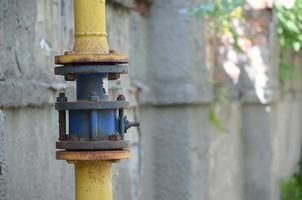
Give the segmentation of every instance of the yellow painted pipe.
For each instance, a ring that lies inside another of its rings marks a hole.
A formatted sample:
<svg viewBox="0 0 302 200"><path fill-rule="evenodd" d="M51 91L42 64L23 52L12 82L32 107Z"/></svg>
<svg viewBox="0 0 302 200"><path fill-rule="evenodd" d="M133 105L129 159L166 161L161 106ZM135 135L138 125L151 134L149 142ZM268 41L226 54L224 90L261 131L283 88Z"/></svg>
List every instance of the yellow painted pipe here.
<svg viewBox="0 0 302 200"><path fill-rule="evenodd" d="M76 54L109 54L109 48L107 40L106 25L106 17L105 8L106 0L74 0L74 12L75 34L75 39L74 50Z"/></svg>
<svg viewBox="0 0 302 200"><path fill-rule="evenodd" d="M76 196L76 200L112 200L112 163L109 161L77 161L75 164L75 176Z"/></svg>

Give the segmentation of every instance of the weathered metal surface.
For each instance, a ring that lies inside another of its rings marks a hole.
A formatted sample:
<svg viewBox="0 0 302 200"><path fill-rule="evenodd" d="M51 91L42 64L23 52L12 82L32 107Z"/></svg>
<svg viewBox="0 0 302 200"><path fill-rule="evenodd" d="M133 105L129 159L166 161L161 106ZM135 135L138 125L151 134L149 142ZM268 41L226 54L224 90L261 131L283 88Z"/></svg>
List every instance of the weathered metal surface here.
<svg viewBox="0 0 302 200"><path fill-rule="evenodd" d="M104 79L106 79L106 74L78 74L76 78L76 87L77 101L80 101L91 100L91 95L95 93L98 97L100 99L104 101L108 99L108 95L106 94L106 90L104 87Z"/></svg>
<svg viewBox="0 0 302 200"><path fill-rule="evenodd" d="M80 54L109 54L109 46L107 40L106 25L105 4L105 0L74 0L74 9L75 13L74 17L75 31L74 37L75 35L74 51Z"/></svg>
<svg viewBox="0 0 302 200"><path fill-rule="evenodd" d="M107 74L111 73L126 74L128 73L128 66L125 64L121 65L83 65L77 66L79 65L72 66L68 66L56 67L55 70L55 74L58 75L77 74L105 74L103 73Z"/></svg>
<svg viewBox="0 0 302 200"><path fill-rule="evenodd" d="M74 74L66 74L65 77L65 81L74 81L76 80L76 76L78 75ZM116 80L120 78L120 74L115 73L111 73L109 74L108 75L108 80Z"/></svg>
<svg viewBox="0 0 302 200"><path fill-rule="evenodd" d="M108 161L80 161L75 163L75 174L76 200L112 200L112 162Z"/></svg>
<svg viewBox="0 0 302 200"><path fill-rule="evenodd" d="M55 104L56 111L57 110L100 110L110 110L126 108L128 107L129 103L124 101L79 101L77 102L68 102L64 103L59 102Z"/></svg>
<svg viewBox="0 0 302 200"><path fill-rule="evenodd" d="M118 120L116 110L97 110L99 111L93 110L69 110L69 134L72 136L77 136L81 140L85 141L88 140L98 140L101 138L107 139L111 136L114 136L119 130L117 124ZM92 132L93 128L95 130Z"/></svg>
<svg viewBox="0 0 302 200"><path fill-rule="evenodd" d="M105 0L98 1L90 0L75 0L75 42L73 51L69 52L55 58L55 63L63 66L55 67L55 74L64 76L67 81L76 81L77 97L75 102L60 101L58 100L55 106L59 112L60 134L59 141L56 147L60 149L77 150L97 150L120 149L128 147L128 143L124 141L124 133L132 126L137 126L137 123L131 123L124 118L124 110L129 104L121 94L116 101L108 101L109 97L106 91L108 89L104 84L104 79L113 80L118 79L120 75L128 73L128 68L127 64L128 60L127 56L119 54L114 50L109 50L106 34L105 11ZM68 113L69 132L66 136L66 110ZM114 139L115 136L119 138Z"/></svg>
<svg viewBox="0 0 302 200"><path fill-rule="evenodd" d="M120 140L118 141L61 141L56 143L56 147L57 149L74 150L111 150L124 149L129 147L129 143L128 141Z"/></svg>
<svg viewBox="0 0 302 200"><path fill-rule="evenodd" d="M93 140L95 140L98 135L99 131L98 130L98 112L96 110L92 110L90 113L90 138ZM114 118L113 119L114 121Z"/></svg>
<svg viewBox="0 0 302 200"><path fill-rule="evenodd" d="M85 64L94 63L115 63L119 64L128 63L128 57L124 55L119 54L115 52L108 54L78 54L74 52L70 53L66 53L65 55L57 56L55 58L55 64L80 64L87 63Z"/></svg>
<svg viewBox="0 0 302 200"><path fill-rule="evenodd" d="M73 52L60 56L55 57L55 63L63 66L55 67L55 74L64 76L65 80L76 81L76 102L67 102L67 100L62 101L63 95L61 94L54 107L59 111L60 135L59 142L56 143L56 148L67 150L65 151L56 151L56 158L59 160L64 160L75 163L76 200L112 200L112 175L111 168L112 162L123 159L129 158L130 154L128 149L129 143L124 140L125 125L124 116L124 110L129 104L121 94L117 101L108 101L109 97L107 93L108 88L104 83L105 79L111 80L118 79L120 75L128 73L127 64L128 58L109 49L107 38L106 27L105 4L106 0L74 0L74 5L75 39ZM68 111L69 121L69 135L66 135L66 111Z"/></svg>
<svg viewBox="0 0 302 200"><path fill-rule="evenodd" d="M126 159L130 157L130 152L127 148L126 150L105 151L57 151L56 154L56 159L60 160L75 161L84 161L103 160L115 160Z"/></svg>

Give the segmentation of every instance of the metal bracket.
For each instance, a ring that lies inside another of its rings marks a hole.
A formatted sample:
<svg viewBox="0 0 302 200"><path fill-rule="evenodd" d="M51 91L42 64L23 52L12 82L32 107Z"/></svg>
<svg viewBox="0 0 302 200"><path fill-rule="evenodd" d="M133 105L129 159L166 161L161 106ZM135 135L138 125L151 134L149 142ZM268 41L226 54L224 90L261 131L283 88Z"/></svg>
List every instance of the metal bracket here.
<svg viewBox="0 0 302 200"><path fill-rule="evenodd" d="M77 102L59 102L55 104L55 108L60 111L63 110L110 110L126 108L128 107L129 103L125 101L79 101Z"/></svg>

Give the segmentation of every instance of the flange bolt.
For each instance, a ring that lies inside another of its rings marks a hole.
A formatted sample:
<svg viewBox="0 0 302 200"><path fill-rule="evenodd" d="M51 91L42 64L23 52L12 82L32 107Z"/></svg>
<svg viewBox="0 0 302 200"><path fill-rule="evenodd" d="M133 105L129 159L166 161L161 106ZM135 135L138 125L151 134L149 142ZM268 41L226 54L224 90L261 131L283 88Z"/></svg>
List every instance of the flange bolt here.
<svg viewBox="0 0 302 200"><path fill-rule="evenodd" d="M67 98L65 95L65 93L59 93L59 97L57 97L57 102L67 102L68 99Z"/></svg>
<svg viewBox="0 0 302 200"><path fill-rule="evenodd" d="M120 95L117 97L117 101L126 101L126 97L124 95Z"/></svg>

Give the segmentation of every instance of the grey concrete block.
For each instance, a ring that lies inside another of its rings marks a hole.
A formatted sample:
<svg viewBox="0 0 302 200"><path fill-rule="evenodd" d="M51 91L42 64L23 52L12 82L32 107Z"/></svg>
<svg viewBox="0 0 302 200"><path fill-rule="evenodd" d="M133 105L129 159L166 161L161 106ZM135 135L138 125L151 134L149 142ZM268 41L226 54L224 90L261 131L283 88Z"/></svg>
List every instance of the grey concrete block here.
<svg viewBox="0 0 302 200"><path fill-rule="evenodd" d="M7 170L5 162L5 148L4 143L5 145L4 129L5 121L5 117L2 112L1 110L0 112L0 199L2 200L6 200L6 196L7 186L6 181L4 177L4 173L5 174Z"/></svg>
<svg viewBox="0 0 302 200"><path fill-rule="evenodd" d="M147 200L160 199L170 200L168 199L203 199L207 200L208 182L208 164L207 125L202 123L203 119L207 118L207 112L200 112L202 108L197 107L193 108L187 107L147 107L142 109L142 113L141 117L143 134L142 137L142 160L142 197Z"/></svg>
<svg viewBox="0 0 302 200"><path fill-rule="evenodd" d="M55 78L54 73L54 56L61 54L67 49L71 49L73 36L72 32L73 22L72 5L71 1L61 1L57 0L43 1L30 0L25 3L18 1L6 1L0 4L0 10L3 10L0 22L0 59L2 60L0 70L0 89L2 94L7 94L0 97L0 107L39 106L54 103L54 99L53 92L66 86L59 82L60 78Z"/></svg>
<svg viewBox="0 0 302 200"><path fill-rule="evenodd" d="M73 89L72 84L67 84L63 82L44 82L36 80L20 79L7 79L9 80L0 81L0 93L5 95L0 95L0 107L5 108L13 108L31 106L47 106L55 104L57 94L59 91L61 92L65 91L70 96L68 97L73 97L74 92Z"/></svg>
<svg viewBox="0 0 302 200"><path fill-rule="evenodd" d="M245 200L245 182L244 165L243 161L244 159L243 150L244 148L242 130L242 120L241 105L238 103L231 103L226 105L222 104L216 104L217 111L216 112L222 126L222 129L218 128L211 123L211 132L209 142L209 186L209 200L225 199L230 200Z"/></svg>
<svg viewBox="0 0 302 200"><path fill-rule="evenodd" d="M274 106L270 107L272 112L267 112L265 106L257 105L245 105L243 108L243 128L245 149L244 152L245 171L246 177L245 181L246 187L246 199L249 200L259 199L260 200L276 200L279 193L279 183L274 174L274 138L276 135L277 130L273 123L274 119L274 115L276 111Z"/></svg>
<svg viewBox="0 0 302 200"><path fill-rule="evenodd" d="M134 2L134 0L107 0L108 3L117 4L118 4L127 8L132 7Z"/></svg>
<svg viewBox="0 0 302 200"><path fill-rule="evenodd" d="M16 200L27 199L38 200L43 199L47 200L56 199L66 199L70 200L74 199L74 189L73 166L68 164L64 161L57 161L55 158L55 142L58 137L58 131L57 114L52 106L39 109L35 109L29 108L4 110L3 112L6 118L4 129L4 143L1 144L1 148L4 148L4 155L5 169L3 173L5 192L5 200Z"/></svg>
<svg viewBox="0 0 302 200"><path fill-rule="evenodd" d="M140 42L143 46L146 41L146 55L143 55L146 65L144 75L145 79L139 81L138 85L141 85L142 92L140 101L144 104L160 104L164 105L169 104L195 104L209 102L212 97L207 74L207 69L205 63L203 33L203 24L198 20L182 15L180 10L190 6L197 2L194 1L154 1L150 12L150 16L146 18L145 29L143 25L143 30L134 27L132 31L138 31L132 33L137 35L139 40L146 39ZM145 37L140 35L145 30ZM139 53L137 59L142 60ZM132 59L136 59L133 53Z"/></svg>

